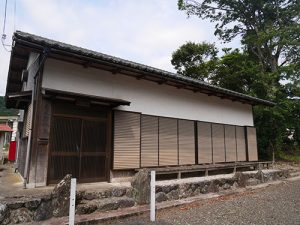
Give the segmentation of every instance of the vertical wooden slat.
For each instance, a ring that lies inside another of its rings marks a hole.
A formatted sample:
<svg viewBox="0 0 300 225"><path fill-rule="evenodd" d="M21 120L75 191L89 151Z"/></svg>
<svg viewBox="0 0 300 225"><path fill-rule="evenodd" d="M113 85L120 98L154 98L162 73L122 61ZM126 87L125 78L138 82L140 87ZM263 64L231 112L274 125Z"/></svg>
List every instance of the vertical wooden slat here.
<svg viewBox="0 0 300 225"><path fill-rule="evenodd" d="M206 163L212 163L212 146L211 127L211 123L201 122L197 122L198 138L198 162L199 164Z"/></svg>
<svg viewBox="0 0 300 225"><path fill-rule="evenodd" d="M225 149L224 130L224 125L220 124L212 124L212 131L213 149L213 162L225 162Z"/></svg>
<svg viewBox="0 0 300 225"><path fill-rule="evenodd" d="M237 161L246 161L246 149L245 134L244 127L236 126L236 133L237 149Z"/></svg>
<svg viewBox="0 0 300 225"><path fill-rule="evenodd" d="M158 117L145 115L142 115L141 118L141 167L149 167L158 166Z"/></svg>
<svg viewBox="0 0 300 225"><path fill-rule="evenodd" d="M256 134L256 128L252 127L247 127L247 134L248 156L248 160L251 161L257 161L258 159L257 145Z"/></svg>
<svg viewBox="0 0 300 225"><path fill-rule="evenodd" d="M114 163L113 165L114 169L130 169L139 168L140 166L140 114L136 113L121 111L115 111L114 132Z"/></svg>
<svg viewBox="0 0 300 225"><path fill-rule="evenodd" d="M168 118L159 118L159 166L178 165L178 152L177 133L177 121L176 119Z"/></svg>
<svg viewBox="0 0 300 225"><path fill-rule="evenodd" d="M179 151L179 165L191 164L195 164L195 138L194 127L194 123L193 121L183 120L178 120L178 131Z"/></svg>
<svg viewBox="0 0 300 225"><path fill-rule="evenodd" d="M235 162L236 160L236 143L235 130L235 126L229 125L225 125L225 139L226 157L226 162Z"/></svg>

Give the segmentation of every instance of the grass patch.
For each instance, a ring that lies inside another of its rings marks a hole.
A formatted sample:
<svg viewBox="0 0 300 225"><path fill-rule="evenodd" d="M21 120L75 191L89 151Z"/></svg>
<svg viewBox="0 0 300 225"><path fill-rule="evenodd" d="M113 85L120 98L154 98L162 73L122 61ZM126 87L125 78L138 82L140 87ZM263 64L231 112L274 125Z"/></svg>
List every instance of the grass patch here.
<svg viewBox="0 0 300 225"><path fill-rule="evenodd" d="M295 154L288 154L284 152L280 152L282 151L278 152L278 157L282 160L287 161L300 162L300 154L299 152Z"/></svg>

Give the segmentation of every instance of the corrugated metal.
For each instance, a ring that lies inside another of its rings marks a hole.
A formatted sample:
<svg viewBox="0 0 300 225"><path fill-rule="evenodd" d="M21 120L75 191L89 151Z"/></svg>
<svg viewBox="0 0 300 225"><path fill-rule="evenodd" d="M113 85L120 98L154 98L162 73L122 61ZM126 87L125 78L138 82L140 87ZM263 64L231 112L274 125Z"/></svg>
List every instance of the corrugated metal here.
<svg viewBox="0 0 300 225"><path fill-rule="evenodd" d="M142 115L141 120L141 167L147 167L158 166L158 117L145 115Z"/></svg>
<svg viewBox="0 0 300 225"><path fill-rule="evenodd" d="M114 124L114 161L113 165L114 169L130 169L139 168L140 166L140 114L136 113L121 111L115 111Z"/></svg>
<svg viewBox="0 0 300 225"><path fill-rule="evenodd" d="M256 134L256 128L252 127L247 127L247 132L248 156L248 160L251 161L258 161L257 143Z"/></svg>
<svg viewBox="0 0 300 225"><path fill-rule="evenodd" d="M229 125L225 125L225 140L226 158L226 162L235 162L237 157L236 158L237 153L236 146L235 127L236 126Z"/></svg>
<svg viewBox="0 0 300 225"><path fill-rule="evenodd" d="M212 163L212 146L211 127L211 123L199 122L197 122L198 140L198 162L199 164L206 163Z"/></svg>
<svg viewBox="0 0 300 225"><path fill-rule="evenodd" d="M246 161L246 147L245 136L245 132L244 127L236 126L236 133L237 149L237 161Z"/></svg>
<svg viewBox="0 0 300 225"><path fill-rule="evenodd" d="M225 152L224 133L224 125L220 124L212 124L212 133L213 151L213 162L225 162Z"/></svg>
<svg viewBox="0 0 300 225"><path fill-rule="evenodd" d="M168 118L159 118L159 165L162 166L174 165L178 165L178 147L177 128L177 121L176 119Z"/></svg>
<svg viewBox="0 0 300 225"><path fill-rule="evenodd" d="M195 164L195 144L194 123L193 121L183 120L178 120L178 131L179 151L179 165L191 164Z"/></svg>

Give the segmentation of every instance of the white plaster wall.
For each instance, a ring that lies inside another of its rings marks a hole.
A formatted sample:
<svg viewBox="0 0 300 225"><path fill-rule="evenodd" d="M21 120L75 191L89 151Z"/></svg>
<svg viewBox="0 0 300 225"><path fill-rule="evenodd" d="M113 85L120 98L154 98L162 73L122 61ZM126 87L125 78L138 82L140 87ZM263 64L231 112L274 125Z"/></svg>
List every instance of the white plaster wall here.
<svg viewBox="0 0 300 225"><path fill-rule="evenodd" d="M37 59L39 55L40 54L34 53L30 53L27 66L28 74L28 78L27 82L23 82L23 86L22 90L25 91L32 90L34 85L34 77L38 68L39 64L39 60Z"/></svg>
<svg viewBox="0 0 300 225"><path fill-rule="evenodd" d="M250 105L223 99L216 97L194 92L165 85L160 85L150 81L140 80L120 74L113 74L109 72L92 68L85 68L79 65L73 64L52 59L48 59L45 64L42 87L47 88L105 97L116 98L126 100L131 102L131 106L121 106L117 109L139 112L145 114L170 117L195 120L212 122L228 124L253 126L252 106Z"/></svg>

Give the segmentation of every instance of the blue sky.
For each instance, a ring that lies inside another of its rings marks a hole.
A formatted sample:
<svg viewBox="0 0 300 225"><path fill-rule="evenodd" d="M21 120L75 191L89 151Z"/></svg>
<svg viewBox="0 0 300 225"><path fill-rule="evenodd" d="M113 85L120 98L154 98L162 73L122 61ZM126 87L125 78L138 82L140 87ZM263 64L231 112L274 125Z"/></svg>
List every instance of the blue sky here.
<svg viewBox="0 0 300 225"><path fill-rule="evenodd" d="M148 65L174 72L173 68L170 62L172 52L187 41L202 42L215 42L219 48L226 47L239 47L239 41L237 40L230 44L224 45L213 35L214 31L214 24L195 17L188 18L184 12L177 10L177 0L108 0L89 0L44 0L40 1L32 0L16 0L16 18L14 22L14 0L8 0L8 5L6 29L7 38L6 43L11 45L11 39L14 29L14 24L16 29L86 48ZM6 52L1 45L0 52L0 95L5 95L5 90L10 53ZM0 2L1 32L3 27L4 6L5 0Z"/></svg>

